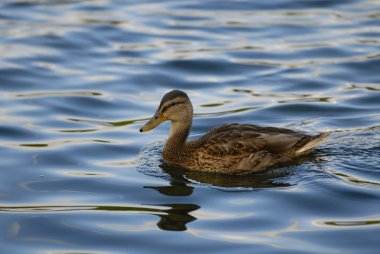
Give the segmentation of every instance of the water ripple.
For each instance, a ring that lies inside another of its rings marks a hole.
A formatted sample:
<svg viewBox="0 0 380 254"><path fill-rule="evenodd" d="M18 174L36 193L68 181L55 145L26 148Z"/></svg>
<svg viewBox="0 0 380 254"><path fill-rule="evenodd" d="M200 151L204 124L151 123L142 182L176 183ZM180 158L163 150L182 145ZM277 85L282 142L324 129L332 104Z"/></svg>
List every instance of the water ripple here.
<svg viewBox="0 0 380 254"><path fill-rule="evenodd" d="M263 1L189 1L133 1L99 0L90 1L6 0L0 3L0 196L1 250L5 253L67 253L143 253L147 252L186 253L200 252L217 253L285 252L330 253L341 252L374 253L378 250L380 181L379 175L380 71L380 15L378 1L366 0L334 1L295 1L285 0ZM140 134L138 130L153 114L163 94L172 89L186 90L192 100L195 112L191 138L195 138L220 124L231 122L249 123L292 128L310 133L330 131L332 138L310 155L266 173L235 177L191 172L170 168L162 162L161 151L169 130L167 122L148 134Z"/></svg>

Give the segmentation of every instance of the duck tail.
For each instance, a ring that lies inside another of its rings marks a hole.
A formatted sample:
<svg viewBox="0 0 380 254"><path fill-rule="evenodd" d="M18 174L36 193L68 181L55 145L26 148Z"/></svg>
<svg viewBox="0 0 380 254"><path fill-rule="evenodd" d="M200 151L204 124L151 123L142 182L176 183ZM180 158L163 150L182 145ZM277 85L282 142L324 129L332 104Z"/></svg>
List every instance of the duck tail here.
<svg viewBox="0 0 380 254"><path fill-rule="evenodd" d="M302 146L295 151L295 155L299 156L305 154L309 152L313 149L318 145L324 142L330 135L330 133L326 132L327 133L323 133L310 137L310 139L305 142L307 143L301 142L303 143Z"/></svg>

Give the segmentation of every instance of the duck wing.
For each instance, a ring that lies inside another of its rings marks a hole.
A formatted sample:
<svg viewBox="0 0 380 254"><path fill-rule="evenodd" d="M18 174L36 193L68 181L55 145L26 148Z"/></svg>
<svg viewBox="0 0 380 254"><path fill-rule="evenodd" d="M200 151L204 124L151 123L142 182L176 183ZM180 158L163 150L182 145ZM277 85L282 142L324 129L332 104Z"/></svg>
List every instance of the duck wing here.
<svg viewBox="0 0 380 254"><path fill-rule="evenodd" d="M215 156L221 157L230 155L234 156L241 155L246 155L259 152L264 150L275 154L285 153L301 140L301 139L309 136L299 132L283 128L267 127L263 127L255 125L227 124L211 130L211 131L197 141L197 150Z"/></svg>

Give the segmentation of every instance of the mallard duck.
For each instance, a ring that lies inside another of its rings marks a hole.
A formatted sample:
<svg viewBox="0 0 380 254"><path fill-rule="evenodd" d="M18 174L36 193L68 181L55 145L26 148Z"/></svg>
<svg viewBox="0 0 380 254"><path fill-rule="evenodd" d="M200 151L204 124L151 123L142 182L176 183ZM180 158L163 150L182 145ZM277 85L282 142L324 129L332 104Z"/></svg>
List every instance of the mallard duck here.
<svg viewBox="0 0 380 254"><path fill-rule="evenodd" d="M225 124L213 129L199 139L191 141L187 141L192 124L193 112L193 106L188 96L185 92L178 90L174 90L164 95L154 115L140 130L140 132L149 131L165 121L171 121L170 133L163 150L163 159L167 164L191 170L229 174L239 174L263 171L277 164L289 162L294 158L308 153L328 137L329 133L323 133L313 136L289 129L272 127L261 127L256 125L242 124Z"/></svg>

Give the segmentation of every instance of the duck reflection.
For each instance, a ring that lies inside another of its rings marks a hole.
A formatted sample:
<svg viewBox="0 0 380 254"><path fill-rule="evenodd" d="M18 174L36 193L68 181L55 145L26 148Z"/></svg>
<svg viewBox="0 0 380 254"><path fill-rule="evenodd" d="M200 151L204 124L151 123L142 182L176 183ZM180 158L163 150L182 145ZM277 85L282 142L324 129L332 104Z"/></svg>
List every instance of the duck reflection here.
<svg viewBox="0 0 380 254"><path fill-rule="evenodd" d="M272 171L270 173L250 175L232 175L214 174L202 172L195 172L173 167L164 163L159 166L168 175L164 178L169 178L169 186L144 186L144 188L154 189L159 193L166 196L172 196L180 197L191 196L197 183L202 184L206 184L215 187L222 187L227 189L234 188L243 188L243 190L250 190L260 188L283 187L288 186L291 184L276 182L274 179L287 174L286 170ZM187 230L186 224L198 219L189 213L193 212L201 208L199 205L191 203L186 203L184 204L160 204L157 206L169 207L165 209L164 214L158 214L160 221L156 224L160 229L168 231L183 231Z"/></svg>
<svg viewBox="0 0 380 254"><path fill-rule="evenodd" d="M161 230L170 231L186 231L187 229L186 224L193 221L197 219L197 218L191 215L190 216L190 212L197 210L201 207L200 206L193 204L164 204L164 206L168 207L172 207L167 210L165 210L166 214L164 215L159 215L161 219L160 220L157 224L157 225Z"/></svg>
<svg viewBox="0 0 380 254"><path fill-rule="evenodd" d="M262 173L251 174L247 175L229 175L212 173L192 171L182 169L171 166L163 162L160 166L164 172L168 174L171 178L171 186L167 186L164 188L173 188L177 191L172 190L171 193L179 192L179 189L186 189L190 196L194 187L190 187L189 184L199 183L200 184L205 184L213 187L232 188L245 188L248 190L260 188L283 187L290 186L290 184L278 181L277 178L286 176L289 172L288 168L284 167L277 170L273 170Z"/></svg>
<svg viewBox="0 0 380 254"><path fill-rule="evenodd" d="M144 186L144 188L148 188L153 189L164 195L169 196L191 196L193 192L193 187L187 185L184 178L179 178L177 179L173 178L170 182L170 186Z"/></svg>
<svg viewBox="0 0 380 254"><path fill-rule="evenodd" d="M161 230L172 231L183 231L187 230L186 224L193 221L197 219L197 218L189 214L193 211L198 210L201 206L194 204L188 203L186 204L160 204L159 206L169 207L170 208L165 210L165 214L159 214L158 216L161 218L157 225ZM168 174L170 179L170 186L144 186L144 188L154 189L161 194L167 196L176 196L178 197L191 196L193 192L194 187L188 185L186 179L180 175L181 173L173 171L173 174Z"/></svg>
<svg viewBox="0 0 380 254"><path fill-rule="evenodd" d="M186 231L187 229L186 224L197 219L189 213L193 211L198 210L200 206L193 204L160 204L158 205L154 205L154 207L147 206L135 207L106 206L99 206L93 209L96 210L119 211L135 211L144 212L155 215L160 216L160 221L156 224L161 230L170 231ZM162 207L162 209L160 208L157 209L157 207Z"/></svg>

